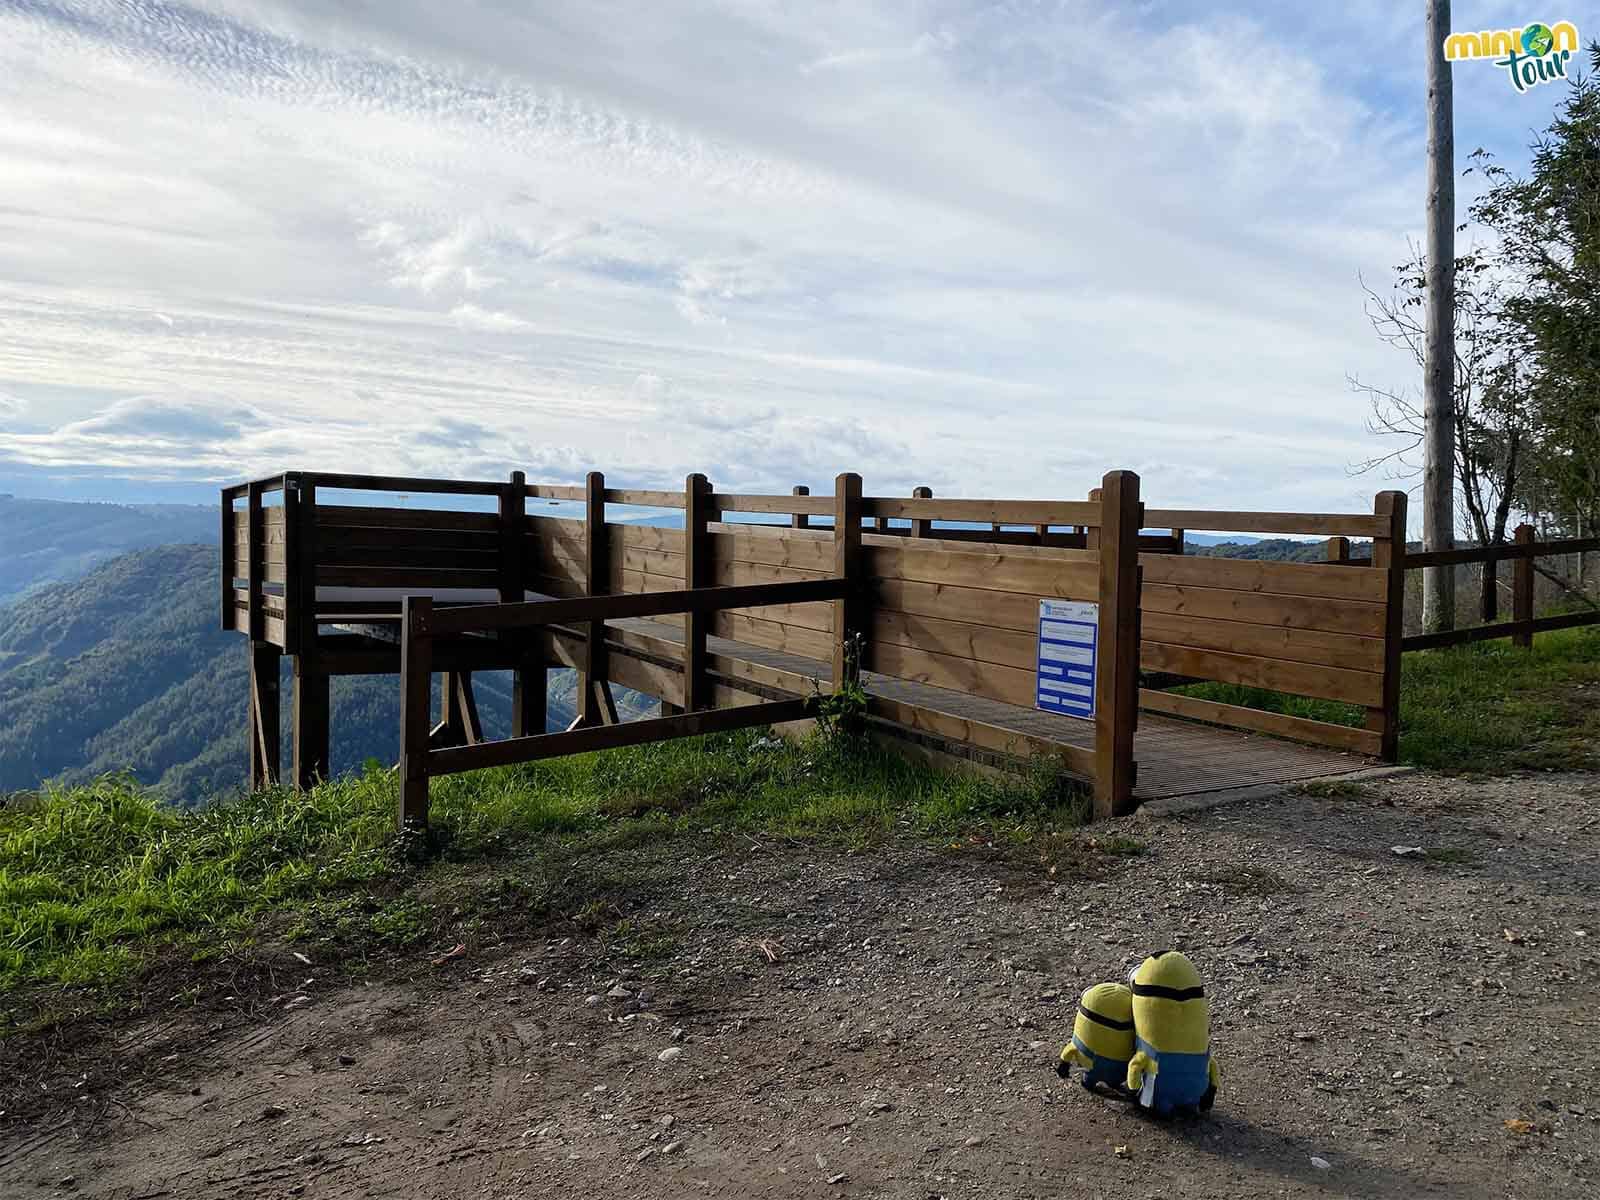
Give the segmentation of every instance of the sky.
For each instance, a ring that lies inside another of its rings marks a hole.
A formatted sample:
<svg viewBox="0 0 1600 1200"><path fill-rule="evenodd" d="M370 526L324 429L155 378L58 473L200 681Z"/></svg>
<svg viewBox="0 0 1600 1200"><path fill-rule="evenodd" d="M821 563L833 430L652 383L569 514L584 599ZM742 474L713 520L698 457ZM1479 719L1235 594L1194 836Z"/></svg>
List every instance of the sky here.
<svg viewBox="0 0 1600 1200"><path fill-rule="evenodd" d="M0 0L0 491L61 498L213 500L217 484L289 469L571 482L598 468L613 486L675 487L700 470L721 490L828 490L837 471L860 471L868 494L1079 498L1111 468L1138 471L1146 501L1156 506L1360 512L1393 480L1350 472L1376 448L1348 376L1413 387L1416 367L1375 340L1364 318L1361 279L1381 285L1423 232L1423 4L1161 3L670 0L364 0ZM1560 97L1554 85L1519 94L1487 63L1455 66L1457 161L1482 144L1515 166ZM1584 16L1457 0L1457 29L1503 28Z"/></svg>

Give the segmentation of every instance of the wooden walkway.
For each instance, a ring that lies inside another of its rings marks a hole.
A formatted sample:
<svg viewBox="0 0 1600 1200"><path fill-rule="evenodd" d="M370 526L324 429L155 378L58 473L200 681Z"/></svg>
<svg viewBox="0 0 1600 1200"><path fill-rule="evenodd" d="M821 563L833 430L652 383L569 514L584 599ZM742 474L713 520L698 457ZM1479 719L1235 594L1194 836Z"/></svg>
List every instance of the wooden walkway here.
<svg viewBox="0 0 1600 1200"><path fill-rule="evenodd" d="M1236 730L1175 719L1141 712L1133 743L1137 772L1135 796L1142 800L1207 793L1264 784L1282 783L1365 770L1376 761L1367 757ZM1094 725L1085 721L871 672L862 672L869 693L1049 741L1086 748L1093 747ZM831 681L830 664L789 653L710 636L708 653L737 659L816 680L825 690ZM665 621L639 619L609 622L608 626L681 645L682 629Z"/></svg>

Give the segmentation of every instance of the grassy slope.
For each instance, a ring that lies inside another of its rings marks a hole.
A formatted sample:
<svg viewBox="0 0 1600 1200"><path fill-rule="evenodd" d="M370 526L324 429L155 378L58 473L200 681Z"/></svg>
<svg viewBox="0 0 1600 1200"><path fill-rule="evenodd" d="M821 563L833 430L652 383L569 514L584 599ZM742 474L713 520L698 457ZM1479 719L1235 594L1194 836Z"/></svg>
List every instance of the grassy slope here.
<svg viewBox="0 0 1600 1200"><path fill-rule="evenodd" d="M176 946L185 956L220 954L268 922L297 936L404 945L441 925L423 898L427 877L455 862L489 863L518 854L517 879L541 876L525 855L535 852L546 865L619 841L661 842L687 832L835 838L858 844L882 837L900 823L923 835L945 837L980 826L986 839L1047 835L1082 820L1083 797L1057 777L1042 775L1006 784L933 770L872 749L838 750L819 739L798 745L749 731L457 776L434 782L434 852L423 856L391 834L397 793L393 775L378 768L325 785L305 796L282 790L241 798L190 814L172 810L125 778L46 792L28 805L0 811L0 992L30 985L116 984ZM462 936L477 904L454 894L443 907L459 916L448 936ZM570 890L576 867L547 873Z"/></svg>

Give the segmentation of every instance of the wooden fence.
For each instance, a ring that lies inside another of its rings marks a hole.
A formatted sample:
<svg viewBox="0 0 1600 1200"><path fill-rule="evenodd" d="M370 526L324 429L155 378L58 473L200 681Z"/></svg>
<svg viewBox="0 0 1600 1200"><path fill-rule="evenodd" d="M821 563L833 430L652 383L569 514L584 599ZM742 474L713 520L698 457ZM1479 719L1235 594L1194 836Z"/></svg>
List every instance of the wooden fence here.
<svg viewBox="0 0 1600 1200"><path fill-rule="evenodd" d="M1573 554L1583 554L1600 550L1600 538L1537 540L1534 527L1525 523L1516 528L1513 543L1494 546L1405 554L1404 570L1480 563L1484 573L1482 625L1403 637L1404 650L1421 650L1508 637L1518 646L1531 647L1534 633L1600 623L1600 607L1543 617L1535 617L1535 565L1537 558ZM1499 562L1511 562L1513 620L1497 623L1496 576Z"/></svg>
<svg viewBox="0 0 1600 1200"><path fill-rule="evenodd" d="M303 788L328 775L328 681L333 675L387 673L402 677L404 822L425 820L427 778L457 770L797 717L807 697L860 670L867 683L869 721L888 734L980 757L1047 758L1092 785L1099 813L1126 812L1136 801L1139 711L1392 759L1395 751L1404 582L1405 495L1383 492L1369 514L1309 514L1144 510L1137 475L1112 471L1085 500L943 499L920 487L910 497L864 496L859 475L839 475L832 496L727 494L692 474L681 491L610 489L597 471L580 486L407 478L295 472L222 489L222 626L250 636L250 776L253 787L277 781L280 656L293 659L293 781ZM1080 722L1035 710L1041 600L1089 601L1099 606L1094 718ZM1261 562L1184 555L1185 528L1328 537L1328 563ZM1358 706L1366 715L1359 728L1163 691L1195 680L1237 684ZM474 671L513 672L512 737L486 742L471 688ZM546 734L545 670L570 666L580 673L578 716L567 732ZM662 717L618 725L612 682L661 699ZM607 518L627 505L682 510L683 530ZM441 720L431 725L427 690L434 672L443 675ZM1373 539L1371 560L1349 561L1350 537ZM581 503L582 518L542 515L541 508ZM375 493L406 495L408 504L378 503Z"/></svg>

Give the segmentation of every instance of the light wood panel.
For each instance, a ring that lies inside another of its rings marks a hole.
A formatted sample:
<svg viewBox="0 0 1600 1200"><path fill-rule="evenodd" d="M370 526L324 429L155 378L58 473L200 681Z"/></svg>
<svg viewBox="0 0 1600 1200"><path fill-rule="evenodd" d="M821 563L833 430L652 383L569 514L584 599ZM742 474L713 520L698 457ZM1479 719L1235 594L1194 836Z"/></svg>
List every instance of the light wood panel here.
<svg viewBox="0 0 1600 1200"><path fill-rule="evenodd" d="M744 643L783 651L825 663L831 658L833 638L829 632L747 616L742 610L713 614L710 631L713 635ZM831 625L831 606L819 604L811 607L829 615Z"/></svg>
<svg viewBox="0 0 1600 1200"><path fill-rule="evenodd" d="M1142 591L1143 612L1219 619L1287 628L1297 628L1381 638L1385 627L1385 605L1369 602L1286 596L1224 589L1155 583L1146 578ZM1335 570L1357 570L1342 567Z"/></svg>
<svg viewBox="0 0 1600 1200"><path fill-rule="evenodd" d="M1189 677L1243 685L1366 706L1377 706L1382 700L1382 678L1380 674L1179 646L1147 641L1141 644L1140 664L1145 670L1167 672Z"/></svg>
<svg viewBox="0 0 1600 1200"><path fill-rule="evenodd" d="M1037 661L1037 630L1028 632L996 628L982 624L949 620L918 614L879 609L873 613L871 640L874 644L889 643L925 649L986 663L1032 671Z"/></svg>
<svg viewBox="0 0 1600 1200"><path fill-rule="evenodd" d="M891 642L868 644L869 668L876 673L1031 708L1035 699L1035 677L1033 672L919 649Z"/></svg>
<svg viewBox="0 0 1600 1200"><path fill-rule="evenodd" d="M1333 536L1372 537L1379 530L1374 514L1342 514L1146 509L1144 524L1146 528L1176 528L1194 531L1294 534Z"/></svg>
<svg viewBox="0 0 1600 1200"><path fill-rule="evenodd" d="M869 546L863 550L866 574L877 578L907 580L1002 592L1022 593L1034 597L1093 600L1099 596L1099 558L1090 552L1041 548L1006 547L992 552L920 547L908 539L897 539L898 544Z"/></svg>
<svg viewBox="0 0 1600 1200"><path fill-rule="evenodd" d="M1304 597L1347 599L1381 603L1387 593L1383 571L1351 565L1285 563L1174 555L1142 555L1140 561L1146 583L1160 583Z"/></svg>
<svg viewBox="0 0 1600 1200"><path fill-rule="evenodd" d="M1271 658L1374 672L1383 670L1384 654L1382 639L1278 626L1168 614L1147 610L1142 615L1142 637L1144 641L1239 652Z"/></svg>

